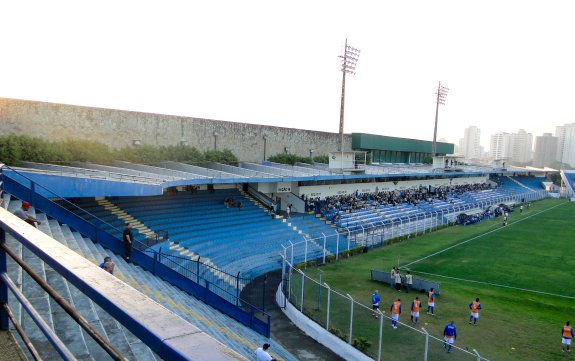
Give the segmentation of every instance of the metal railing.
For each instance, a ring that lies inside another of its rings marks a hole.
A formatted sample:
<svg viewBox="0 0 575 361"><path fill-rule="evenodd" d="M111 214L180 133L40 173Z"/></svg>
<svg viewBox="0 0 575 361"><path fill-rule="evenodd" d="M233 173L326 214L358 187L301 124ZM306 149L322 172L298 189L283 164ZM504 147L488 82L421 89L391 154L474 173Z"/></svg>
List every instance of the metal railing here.
<svg viewBox="0 0 575 361"><path fill-rule="evenodd" d="M486 200L457 205L441 210L437 210L411 215L403 215L399 214L397 217L385 219L383 216L380 221L369 222L358 220L343 222L340 227L345 229L349 239L358 244L370 247L374 246L383 245L387 240L406 236L413 236L430 232L439 227L448 225L454 223L459 214L467 212L478 212L483 211L492 206L498 205L502 203L520 203L522 199L526 202L530 202L548 197L547 191L538 191L497 197Z"/></svg>
<svg viewBox="0 0 575 361"><path fill-rule="evenodd" d="M301 270L295 267L283 256L283 261L281 290L287 300L297 309L323 328L325 333L330 333L340 338L342 342L348 343L378 361L383 359L382 350L393 348L395 354L402 355L401 359L446 360L487 360L476 350L469 351L454 344L450 355L446 355L443 339L433 335L423 328L416 325L406 323L401 321L407 317L409 307L404 303L402 315L397 327L408 330L408 337L400 336L390 327L391 317L379 310L375 311L370 307L361 303L349 294L345 294L332 288L326 283L322 281L321 272L318 280L312 279ZM386 312L390 305L382 303L382 309Z"/></svg>
<svg viewBox="0 0 575 361"><path fill-rule="evenodd" d="M239 273L234 275L207 264L202 263L200 258L193 260L189 258L166 254L149 247L137 240L133 240L133 248L132 261L169 282L178 286L215 308L265 336L270 337L271 317L259 308L242 299L240 295L242 287L251 280L240 277ZM59 196L49 189L18 173L20 179L29 182L28 187L2 173L3 188L9 193L29 202L45 213L61 222L67 224L78 232L118 254L124 254L123 242L111 233L122 234L121 230L108 223L101 220L96 216ZM37 187L54 195L50 200L37 192ZM64 203L66 207L54 201Z"/></svg>
<svg viewBox="0 0 575 361"><path fill-rule="evenodd" d="M333 260L337 260L343 254L362 251L360 247L376 247L385 245L387 241L403 237L409 238L428 233L442 227L455 224L458 215L462 213L483 213L487 208L504 203L519 203L523 200L529 202L548 197L548 193L544 191L539 191L499 197L488 200L452 206L446 209L414 214L399 214L393 218L388 218L370 222L359 220L340 224L339 230L329 234L322 233L318 236L310 237L302 234L301 239L291 240L282 245L282 256L293 264L310 263L315 265L324 264Z"/></svg>
<svg viewBox="0 0 575 361"><path fill-rule="evenodd" d="M85 330L88 335L94 339L99 346L115 360L129 360L91 325L90 321L86 319L62 296L45 281L33 271L31 267L27 264L11 250L5 245L5 232L3 228L0 232L0 277L6 288L9 289L27 312L62 358L66 360L75 359L73 355L63 342L54 332L30 302L10 278L7 273L6 266L6 255L8 255L57 303L80 326ZM41 359L37 350L29 339L8 305L7 294L5 298L0 297L0 301L6 313L17 331L24 341L27 348L35 360ZM0 327L6 331L9 327Z"/></svg>

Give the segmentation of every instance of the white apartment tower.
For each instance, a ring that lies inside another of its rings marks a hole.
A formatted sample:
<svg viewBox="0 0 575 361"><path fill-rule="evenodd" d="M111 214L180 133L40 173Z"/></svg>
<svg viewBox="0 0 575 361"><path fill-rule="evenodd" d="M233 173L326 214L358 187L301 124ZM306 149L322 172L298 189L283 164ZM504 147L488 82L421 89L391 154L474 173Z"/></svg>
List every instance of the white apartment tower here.
<svg viewBox="0 0 575 361"><path fill-rule="evenodd" d="M510 134L505 132L496 133L491 135L490 142L490 157L494 160L505 160L510 158Z"/></svg>
<svg viewBox="0 0 575 361"><path fill-rule="evenodd" d="M481 157L481 151L480 140L481 132L479 128L475 126L470 126L464 130L464 136L461 140L460 147L459 151L468 159L476 159Z"/></svg>
<svg viewBox="0 0 575 361"><path fill-rule="evenodd" d="M520 129L517 133L511 134L511 160L515 163L529 163L532 159L533 139L533 135L529 133L522 129Z"/></svg>
<svg viewBox="0 0 575 361"><path fill-rule="evenodd" d="M492 160L508 160L514 163L526 163L531 161L532 157L532 153L533 135L522 129L515 133L511 134L506 132L496 133L491 135L490 144L490 152Z"/></svg>
<svg viewBox="0 0 575 361"><path fill-rule="evenodd" d="M571 123L561 126L557 126L555 135L558 139L557 146L557 160L563 163L569 164L571 167L575 166L575 123Z"/></svg>

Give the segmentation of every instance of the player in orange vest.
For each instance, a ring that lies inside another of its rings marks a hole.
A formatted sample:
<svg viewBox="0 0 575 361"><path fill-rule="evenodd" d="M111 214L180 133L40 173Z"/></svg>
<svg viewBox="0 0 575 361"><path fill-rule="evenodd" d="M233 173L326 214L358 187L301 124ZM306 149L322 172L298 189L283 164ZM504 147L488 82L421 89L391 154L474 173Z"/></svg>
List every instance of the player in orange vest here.
<svg viewBox="0 0 575 361"><path fill-rule="evenodd" d="M412 325L417 325L419 318L419 314L421 307L421 301L420 301L417 296L412 302L411 309L411 322L414 324Z"/></svg>
<svg viewBox="0 0 575 361"><path fill-rule="evenodd" d="M570 322L568 320L563 327L562 332L562 352L570 352L571 341L574 336L575 336L573 328L570 326Z"/></svg>
<svg viewBox="0 0 575 361"><path fill-rule="evenodd" d="M399 317L400 313L401 315L402 308L400 299L399 298L391 305L390 309L392 316L392 327L397 330L397 325Z"/></svg>
<svg viewBox="0 0 575 361"><path fill-rule="evenodd" d="M479 298L476 298L475 301L471 301L473 302L469 304L469 307L471 311L469 322L469 324L473 324L476 325L479 317L479 312L482 308L482 306L480 302L479 303Z"/></svg>
<svg viewBox="0 0 575 361"><path fill-rule="evenodd" d="M431 316L435 316L434 312L435 304L435 295L434 288L431 288L429 292L428 293L428 306L427 313L433 315Z"/></svg>

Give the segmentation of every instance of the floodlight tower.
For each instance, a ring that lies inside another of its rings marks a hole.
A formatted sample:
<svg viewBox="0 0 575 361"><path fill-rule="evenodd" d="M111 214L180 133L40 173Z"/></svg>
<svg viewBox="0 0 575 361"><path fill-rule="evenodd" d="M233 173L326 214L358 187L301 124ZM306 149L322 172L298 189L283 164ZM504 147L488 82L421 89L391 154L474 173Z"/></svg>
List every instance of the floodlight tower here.
<svg viewBox="0 0 575 361"><path fill-rule="evenodd" d="M341 94L340 117L339 129L340 139L340 149L339 149L342 153L342 163L343 161L343 151L344 118L345 92L346 73L355 74L355 70L360 52L361 51L348 45L346 37L344 50L343 55L338 56L342 59L342 65L341 69L342 73L342 87Z"/></svg>
<svg viewBox="0 0 575 361"><path fill-rule="evenodd" d="M449 90L449 88L443 86L442 87L440 81L439 83L436 95L437 95L436 104L435 122L433 142L432 145L432 156L436 156L437 155L436 148L437 128L438 122L438 113L439 105L445 105L447 94Z"/></svg>

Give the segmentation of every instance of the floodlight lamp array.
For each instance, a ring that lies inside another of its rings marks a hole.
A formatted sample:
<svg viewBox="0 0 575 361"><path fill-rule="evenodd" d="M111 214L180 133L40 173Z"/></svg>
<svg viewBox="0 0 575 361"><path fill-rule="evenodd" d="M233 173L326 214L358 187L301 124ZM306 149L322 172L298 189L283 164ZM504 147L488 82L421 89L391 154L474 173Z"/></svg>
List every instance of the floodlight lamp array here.
<svg viewBox="0 0 575 361"><path fill-rule="evenodd" d="M449 88L442 86L439 87L438 99L438 103L442 105L445 105L446 100L449 89Z"/></svg>
<svg viewBox="0 0 575 361"><path fill-rule="evenodd" d="M341 71L347 73L351 74L355 74L355 70L356 68L358 59L361 51L346 44L344 55L340 56L342 59L342 66Z"/></svg>

